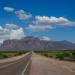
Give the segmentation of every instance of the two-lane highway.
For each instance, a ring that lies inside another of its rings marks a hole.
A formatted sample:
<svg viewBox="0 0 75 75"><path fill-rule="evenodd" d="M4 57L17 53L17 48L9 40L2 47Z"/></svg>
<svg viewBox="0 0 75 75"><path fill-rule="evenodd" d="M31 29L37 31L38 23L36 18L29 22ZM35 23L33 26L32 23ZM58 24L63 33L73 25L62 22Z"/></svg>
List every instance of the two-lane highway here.
<svg viewBox="0 0 75 75"><path fill-rule="evenodd" d="M27 72L26 71L30 63L31 63L31 53L27 53L27 54L25 54L25 55L21 56L20 57L16 57L20 59L15 59L15 57L13 59L11 58L11 59L9 58L8 61L5 62L0 62L0 75L27 75ZM15 60L14 59L15 59ZM11 61L10 61L11 60Z"/></svg>
<svg viewBox="0 0 75 75"><path fill-rule="evenodd" d="M61 61L54 59L47 58L43 56L36 54L32 52L33 53L28 53L24 55L20 56L7 59L3 60L0 60L0 75L75 75L75 63L74 62L62 61ZM32 60L32 64L31 61L31 59ZM30 64L31 63L31 66Z"/></svg>

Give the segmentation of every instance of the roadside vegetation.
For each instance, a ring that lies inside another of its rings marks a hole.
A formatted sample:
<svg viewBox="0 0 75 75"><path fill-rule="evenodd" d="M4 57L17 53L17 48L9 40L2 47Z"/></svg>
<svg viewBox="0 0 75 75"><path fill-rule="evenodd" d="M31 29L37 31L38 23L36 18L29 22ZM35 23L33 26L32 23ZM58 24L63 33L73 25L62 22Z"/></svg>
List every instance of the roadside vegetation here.
<svg viewBox="0 0 75 75"><path fill-rule="evenodd" d="M27 53L29 51L0 51L0 59L8 58L21 55Z"/></svg>
<svg viewBox="0 0 75 75"><path fill-rule="evenodd" d="M37 53L50 58L54 58L57 59L62 60L75 61L75 50L71 51L70 50L68 51L69 50L65 51L56 51L52 50L54 51L34 51Z"/></svg>

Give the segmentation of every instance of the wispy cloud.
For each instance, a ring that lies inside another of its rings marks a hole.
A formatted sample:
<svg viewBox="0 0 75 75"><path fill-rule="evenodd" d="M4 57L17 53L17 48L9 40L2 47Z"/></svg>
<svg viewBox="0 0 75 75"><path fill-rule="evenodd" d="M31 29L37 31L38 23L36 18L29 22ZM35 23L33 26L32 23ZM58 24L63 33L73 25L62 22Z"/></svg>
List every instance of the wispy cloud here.
<svg viewBox="0 0 75 75"><path fill-rule="evenodd" d="M20 20L24 20L28 19L32 17L32 14L29 14L25 12L25 11L21 9L22 10L16 11L15 12L15 13L18 17Z"/></svg>
<svg viewBox="0 0 75 75"><path fill-rule="evenodd" d="M14 12L12 13L17 15L16 16L20 19L18 20L23 20L30 19L32 16L33 15L29 13L23 10L24 9L16 10L15 8L9 7L4 7L4 10L10 13L10 12Z"/></svg>
<svg viewBox="0 0 75 75"><path fill-rule="evenodd" d="M46 36L44 36L40 39L43 40L47 40L45 41L49 40L48 41L52 39Z"/></svg>
<svg viewBox="0 0 75 75"><path fill-rule="evenodd" d="M68 19L63 17L59 17L58 18L56 17L55 17L51 16L53 17L43 16L35 16L35 19L32 24L29 24L28 29L32 30L33 31L44 31L55 28L59 27L63 27L74 26L75 24L75 22L71 21Z"/></svg>
<svg viewBox="0 0 75 75"><path fill-rule="evenodd" d="M25 29L28 29L36 32L41 31L50 30L48 29L53 29L53 27L48 25L42 25L44 26L38 25L29 24L29 26Z"/></svg>
<svg viewBox="0 0 75 75"><path fill-rule="evenodd" d="M11 7L4 7L4 10L8 12L14 12L15 9Z"/></svg>

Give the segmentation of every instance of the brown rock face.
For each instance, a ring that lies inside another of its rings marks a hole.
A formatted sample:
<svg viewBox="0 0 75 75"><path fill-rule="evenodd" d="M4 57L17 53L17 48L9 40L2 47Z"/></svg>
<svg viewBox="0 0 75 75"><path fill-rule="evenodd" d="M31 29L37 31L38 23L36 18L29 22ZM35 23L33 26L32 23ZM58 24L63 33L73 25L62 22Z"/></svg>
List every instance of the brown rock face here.
<svg viewBox="0 0 75 75"><path fill-rule="evenodd" d="M74 49L75 48L75 44L67 41L66 40L62 41L51 41L41 40L37 38L33 37L26 37L20 40L15 40L17 39L12 40L8 40L4 41L4 43L0 45L0 50L53 50L62 49L60 50L67 49Z"/></svg>

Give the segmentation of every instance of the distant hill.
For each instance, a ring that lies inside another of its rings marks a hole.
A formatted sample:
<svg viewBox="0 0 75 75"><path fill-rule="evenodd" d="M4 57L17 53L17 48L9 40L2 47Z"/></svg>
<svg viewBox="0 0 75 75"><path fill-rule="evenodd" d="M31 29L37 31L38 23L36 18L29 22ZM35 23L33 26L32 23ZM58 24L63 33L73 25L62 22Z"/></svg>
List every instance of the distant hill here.
<svg viewBox="0 0 75 75"><path fill-rule="evenodd" d="M20 40L15 40L17 39L11 40L7 40L3 42L4 43L0 45L0 50L60 50L71 49L75 49L75 44L71 42L65 40L61 41L55 41L49 40L51 41L41 40L39 39L34 37L28 36L30 37L26 37Z"/></svg>

